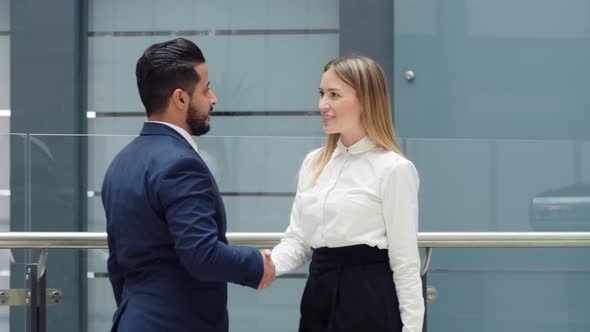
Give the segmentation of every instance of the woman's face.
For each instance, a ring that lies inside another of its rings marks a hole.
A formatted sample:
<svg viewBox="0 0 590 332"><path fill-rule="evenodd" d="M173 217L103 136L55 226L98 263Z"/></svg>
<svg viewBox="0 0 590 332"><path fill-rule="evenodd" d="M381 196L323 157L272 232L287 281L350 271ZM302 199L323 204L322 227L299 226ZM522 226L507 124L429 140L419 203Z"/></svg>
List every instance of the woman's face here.
<svg viewBox="0 0 590 332"><path fill-rule="evenodd" d="M366 134L361 118L362 106L358 98L354 89L339 78L332 68L323 73L320 84L319 93L320 94L318 107L322 116L323 124L323 128L326 134L340 134L343 143L348 146L365 136Z"/></svg>

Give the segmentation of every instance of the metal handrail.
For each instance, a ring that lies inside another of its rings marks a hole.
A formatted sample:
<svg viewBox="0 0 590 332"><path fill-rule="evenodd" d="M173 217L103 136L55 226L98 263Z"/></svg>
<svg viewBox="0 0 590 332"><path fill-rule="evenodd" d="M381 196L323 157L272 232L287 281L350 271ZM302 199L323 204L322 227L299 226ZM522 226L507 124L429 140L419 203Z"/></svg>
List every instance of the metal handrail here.
<svg viewBox="0 0 590 332"><path fill-rule="evenodd" d="M419 232L418 237L418 243L420 247L427 248L493 248L546 247L590 247L590 232ZM107 235L103 232L0 232L0 248L9 249L19 248L82 249L107 249ZM227 233L227 238L232 245L244 245L265 248L270 248L277 245L284 233Z"/></svg>

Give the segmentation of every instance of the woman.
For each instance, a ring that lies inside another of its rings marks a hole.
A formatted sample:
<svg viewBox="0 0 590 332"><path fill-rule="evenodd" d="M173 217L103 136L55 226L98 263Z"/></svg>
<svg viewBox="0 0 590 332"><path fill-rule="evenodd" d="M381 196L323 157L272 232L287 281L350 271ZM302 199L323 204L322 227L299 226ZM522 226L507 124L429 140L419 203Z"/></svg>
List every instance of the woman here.
<svg viewBox="0 0 590 332"><path fill-rule="evenodd" d="M362 56L347 56L332 60L325 66L319 89L319 106L327 139L325 146L308 154L300 170L297 193L293 206L289 225L282 240L271 252L278 276L302 265L311 258L310 271L301 304L300 332L341 331L392 331L415 332L422 331L424 312L417 237L418 207L417 198L419 179L413 164L403 156L396 143L385 75L379 65L370 59Z"/></svg>

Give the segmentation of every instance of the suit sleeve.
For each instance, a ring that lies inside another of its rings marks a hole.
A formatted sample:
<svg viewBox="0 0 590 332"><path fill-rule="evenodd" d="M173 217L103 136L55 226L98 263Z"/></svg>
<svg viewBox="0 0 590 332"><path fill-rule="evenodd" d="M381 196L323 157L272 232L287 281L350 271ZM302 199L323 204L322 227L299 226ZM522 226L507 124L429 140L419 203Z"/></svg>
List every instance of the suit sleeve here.
<svg viewBox="0 0 590 332"><path fill-rule="evenodd" d="M182 263L192 276L202 281L221 282L230 282L250 287L257 288L262 278L263 272L263 261L260 253L256 248L231 246L221 241L216 220L215 202L219 194L212 180L206 165L197 159L186 158L174 163L161 177L158 190L158 196L164 209L165 217L170 233L174 241L175 249Z"/></svg>
<svg viewBox="0 0 590 332"><path fill-rule="evenodd" d="M125 280L123 270L119 264L117 258L117 250L112 233L113 231L108 221L107 201L107 196L109 191L106 186L106 181L103 182L101 198L104 206L107 220L107 230L108 238L107 236L109 255L107 261L108 277L111 284L117 306L121 305L123 288Z"/></svg>
<svg viewBox="0 0 590 332"><path fill-rule="evenodd" d="M109 256L107 261L108 269L109 273L108 274L109 280L111 283L115 299L117 306L119 306L122 300L122 294L124 282L123 270L118 264L116 256L116 248L114 242L110 236L108 238Z"/></svg>

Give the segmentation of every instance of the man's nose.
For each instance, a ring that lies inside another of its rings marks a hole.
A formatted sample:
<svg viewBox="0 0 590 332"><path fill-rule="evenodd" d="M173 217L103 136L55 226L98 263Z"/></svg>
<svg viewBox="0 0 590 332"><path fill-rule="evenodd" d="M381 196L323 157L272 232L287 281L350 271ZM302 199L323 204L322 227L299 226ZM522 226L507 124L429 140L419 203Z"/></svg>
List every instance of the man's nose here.
<svg viewBox="0 0 590 332"><path fill-rule="evenodd" d="M211 103L212 105L216 105L217 101L217 98L213 91L211 89Z"/></svg>

